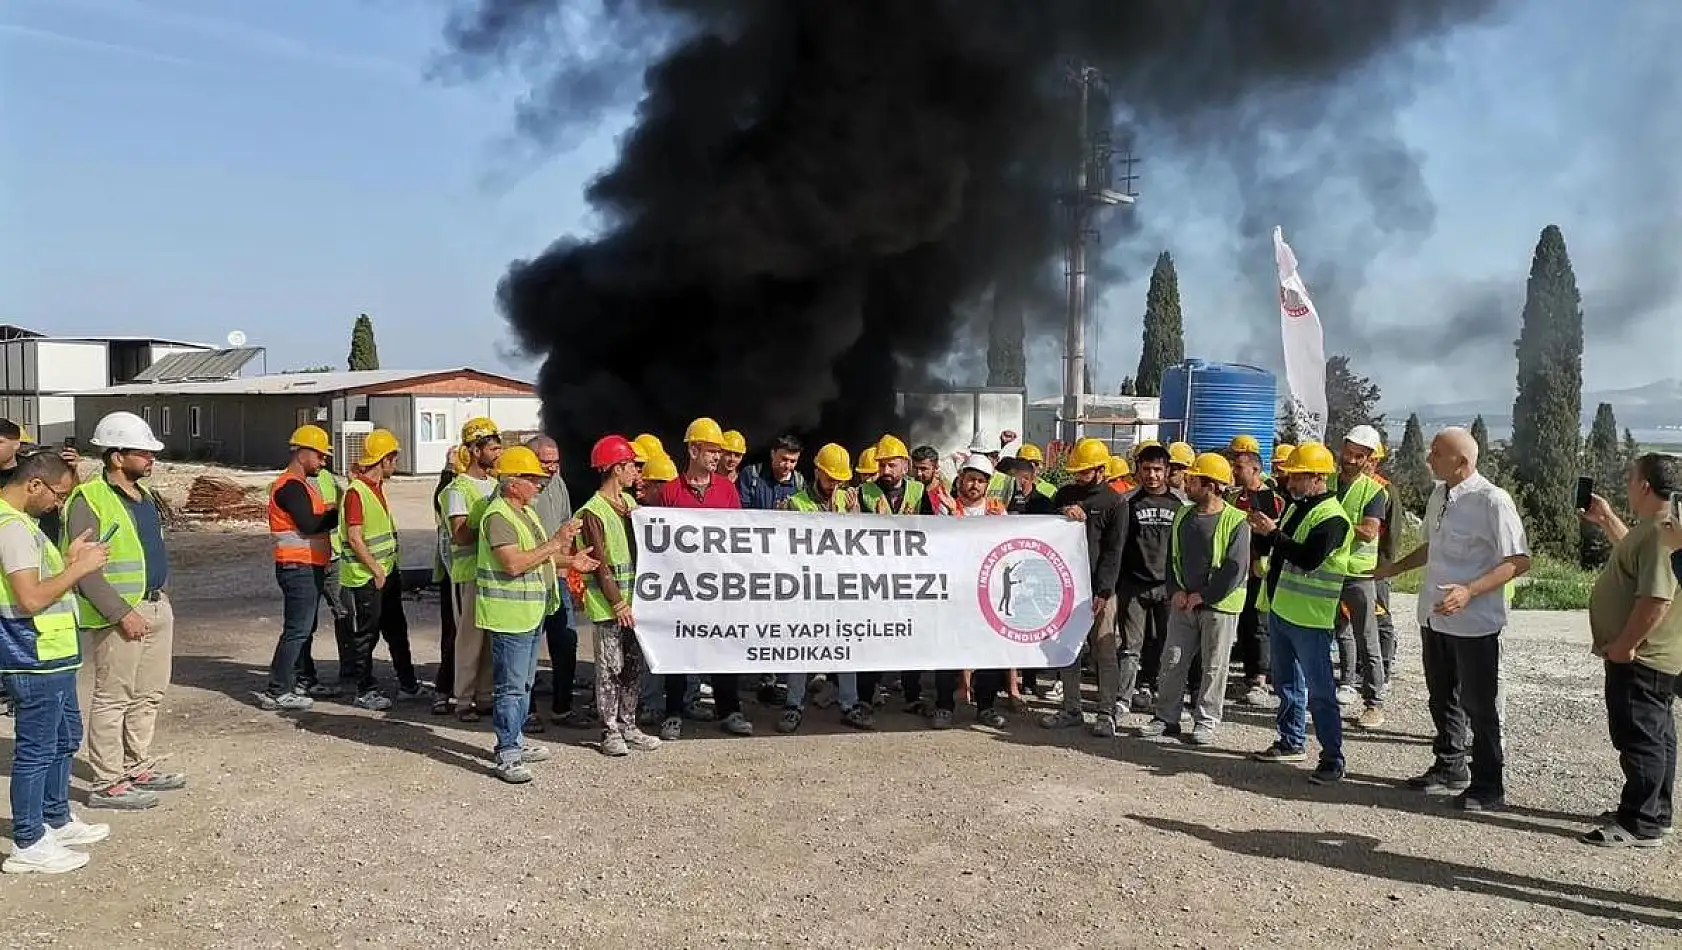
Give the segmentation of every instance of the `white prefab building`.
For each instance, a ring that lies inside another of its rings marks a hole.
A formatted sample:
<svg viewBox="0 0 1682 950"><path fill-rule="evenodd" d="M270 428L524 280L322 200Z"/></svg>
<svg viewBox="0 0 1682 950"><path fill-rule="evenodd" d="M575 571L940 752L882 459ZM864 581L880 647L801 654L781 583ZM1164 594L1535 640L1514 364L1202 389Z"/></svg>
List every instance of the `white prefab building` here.
<svg viewBox="0 0 1682 950"><path fill-rule="evenodd" d="M74 393L128 382L170 354L210 350L201 344L144 337L57 338L15 326L0 326L0 417L24 425L44 445L76 435Z"/></svg>

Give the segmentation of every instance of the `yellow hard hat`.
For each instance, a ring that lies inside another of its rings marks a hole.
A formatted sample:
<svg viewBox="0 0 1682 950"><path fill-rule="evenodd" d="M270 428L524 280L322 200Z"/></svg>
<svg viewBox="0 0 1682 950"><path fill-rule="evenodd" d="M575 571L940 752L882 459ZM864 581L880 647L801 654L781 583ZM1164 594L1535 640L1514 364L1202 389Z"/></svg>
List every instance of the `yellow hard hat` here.
<svg viewBox="0 0 1682 950"><path fill-rule="evenodd" d="M497 438L501 435L498 427L491 419L484 417L475 417L464 423L461 432L461 441L463 445L471 445L481 440L491 438Z"/></svg>
<svg viewBox="0 0 1682 950"><path fill-rule="evenodd" d="M1079 441L1070 453L1064 468L1070 472L1080 472L1106 466L1111 455L1107 445L1100 439L1086 438Z"/></svg>
<svg viewBox="0 0 1682 950"><path fill-rule="evenodd" d="M299 427L294 430L289 439L289 446L293 448L309 448L329 457L333 454L329 437L326 431L315 425L308 424Z"/></svg>
<svg viewBox="0 0 1682 950"><path fill-rule="evenodd" d="M668 482L676 479L679 474L674 461L668 456L662 453L649 458L642 471L642 475L645 482Z"/></svg>
<svg viewBox="0 0 1682 950"><path fill-rule="evenodd" d="M1196 456L1187 469L1186 474L1205 478L1223 485L1231 485L1234 481L1231 463L1223 456L1216 453L1204 453Z"/></svg>
<svg viewBox="0 0 1682 950"><path fill-rule="evenodd" d="M1105 478L1111 480L1128 476L1131 472L1130 466L1125 459L1112 455L1105 463Z"/></svg>
<svg viewBox="0 0 1682 950"><path fill-rule="evenodd" d="M1335 473L1338 468L1337 460L1332 453L1324 444L1317 442L1307 442L1296 447L1284 464L1280 466L1281 471L1287 474L1307 474L1330 475Z"/></svg>
<svg viewBox="0 0 1682 950"><path fill-rule="evenodd" d="M20 435L19 433L19 442L23 444L34 444L35 440L27 428L19 424Z"/></svg>
<svg viewBox="0 0 1682 950"><path fill-rule="evenodd" d="M659 455L666 454L661 441L658 437L648 433L641 433L632 440L634 446L640 447L646 457L650 460Z"/></svg>
<svg viewBox="0 0 1682 950"><path fill-rule="evenodd" d="M1170 444L1168 448L1170 464L1188 467L1195 461L1197 454L1194 448L1186 442L1177 441Z"/></svg>
<svg viewBox="0 0 1682 950"><path fill-rule="evenodd" d="M664 454L663 452L652 455L642 446L634 442L629 444L633 454L633 460L639 464L646 464L659 455Z"/></svg>
<svg viewBox="0 0 1682 950"><path fill-rule="evenodd" d="M874 458L878 463L894 459L904 459L909 460L909 452L905 443L897 437L891 434L884 434L874 446Z"/></svg>
<svg viewBox="0 0 1682 950"><path fill-rule="evenodd" d="M450 456L451 470L457 474L465 473L470 466L472 459L470 451L464 446L457 445L452 451Z"/></svg>
<svg viewBox="0 0 1682 950"><path fill-rule="evenodd" d="M1039 463L1044 463L1044 457L1040 448L1032 443L1022 443L1019 447L1016 453L1016 458L1027 461Z"/></svg>
<svg viewBox="0 0 1682 950"><path fill-rule="evenodd" d="M1276 445L1272 459L1272 464L1277 466L1286 463L1296 448L1295 445L1281 443Z"/></svg>
<svg viewBox="0 0 1682 950"><path fill-rule="evenodd" d="M716 421L707 417L700 417L691 422L685 431L684 440L686 444L701 443L724 446L724 433Z"/></svg>
<svg viewBox="0 0 1682 950"><path fill-rule="evenodd" d="M385 458L399 451L399 444L394 434L384 429L375 429L369 433L364 442L357 464L364 467L368 467L377 464Z"/></svg>
<svg viewBox="0 0 1682 950"><path fill-rule="evenodd" d="M1383 461L1387 456L1387 450L1385 444L1381 441L1378 446L1374 449L1373 458L1376 461Z"/></svg>
<svg viewBox="0 0 1682 950"><path fill-rule="evenodd" d="M872 446L864 449L859 453L857 464L854 469L858 475L873 476L877 475L880 469L876 454L876 448Z"/></svg>
<svg viewBox="0 0 1682 950"><path fill-rule="evenodd" d="M722 433L721 445L725 452L740 455L747 454L747 444L742 433L737 430L728 430Z"/></svg>
<svg viewBox="0 0 1682 950"><path fill-rule="evenodd" d="M837 482L849 482L853 475L849 453L843 446L830 442L821 447L815 455L814 464L816 469ZM867 449L861 454L859 471L864 474L865 453L870 453L872 449ZM877 471L873 462L870 473Z"/></svg>
<svg viewBox="0 0 1682 950"><path fill-rule="evenodd" d="M1160 447L1161 443L1157 440L1152 439L1140 442L1134 445L1130 451L1130 455L1132 459L1136 460L1145 449L1152 447Z"/></svg>
<svg viewBox="0 0 1682 950"><path fill-rule="evenodd" d="M547 477L548 473L544 470L535 453L524 445L518 445L510 448L503 452L495 465L495 475L499 477L522 476Z"/></svg>
<svg viewBox="0 0 1682 950"><path fill-rule="evenodd" d="M1254 436L1243 434L1231 439L1228 451L1235 455L1247 453L1259 456L1261 451L1260 443Z"/></svg>

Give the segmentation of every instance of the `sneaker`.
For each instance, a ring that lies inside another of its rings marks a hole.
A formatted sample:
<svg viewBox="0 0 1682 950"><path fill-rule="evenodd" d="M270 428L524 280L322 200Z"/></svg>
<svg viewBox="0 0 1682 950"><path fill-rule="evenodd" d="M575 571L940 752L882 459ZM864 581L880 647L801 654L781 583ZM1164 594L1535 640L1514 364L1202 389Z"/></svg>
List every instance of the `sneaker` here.
<svg viewBox="0 0 1682 950"><path fill-rule="evenodd" d="M932 728L939 730L943 730L951 728L953 724L953 714L952 710L938 709L934 711L931 721Z"/></svg>
<svg viewBox="0 0 1682 950"><path fill-rule="evenodd" d="M1169 730L1170 724L1161 719L1154 717L1139 729L1139 736L1143 738L1157 738L1165 736Z"/></svg>
<svg viewBox="0 0 1682 950"><path fill-rule="evenodd" d="M1251 758L1256 761L1275 763L1291 763L1306 761L1306 750L1299 748L1294 749L1285 746L1279 742L1275 742L1266 749L1256 753L1252 754Z"/></svg>
<svg viewBox="0 0 1682 950"><path fill-rule="evenodd" d="M382 711L389 710L393 705L392 700L377 690L371 690L356 697L352 705L358 708L373 711Z"/></svg>
<svg viewBox="0 0 1682 950"><path fill-rule="evenodd" d="M315 700L294 691L281 694L277 696L265 694L260 699L260 707L266 711L303 711L311 709Z"/></svg>
<svg viewBox="0 0 1682 950"><path fill-rule="evenodd" d="M843 713L842 724L863 730L870 730L874 728L874 715L872 706L861 702L855 705Z"/></svg>
<svg viewBox="0 0 1682 950"><path fill-rule="evenodd" d="M668 716L661 723L659 738L665 741L676 741L681 738L683 726L682 718L677 716Z"/></svg>
<svg viewBox="0 0 1682 950"><path fill-rule="evenodd" d="M1116 734L1116 722L1113 716L1098 714L1089 728L1090 735L1101 738L1114 738Z"/></svg>
<svg viewBox="0 0 1682 950"><path fill-rule="evenodd" d="M529 783L533 778L532 773L518 760L499 761L494 770L496 777L506 783L513 784L520 784Z"/></svg>
<svg viewBox="0 0 1682 950"><path fill-rule="evenodd" d="M1274 699L1272 691L1268 686L1257 684L1249 687L1240 698L1239 702L1243 705L1260 708L1268 708L1274 706Z"/></svg>
<svg viewBox="0 0 1682 950"><path fill-rule="evenodd" d="M1363 729L1377 729L1382 727L1386 721L1385 713L1382 707L1376 706L1367 706L1356 721L1356 725Z"/></svg>
<svg viewBox="0 0 1682 950"><path fill-rule="evenodd" d="M1064 709L1042 716L1039 721L1041 726L1048 729L1056 729L1069 728L1081 725L1084 721L1084 716L1079 710Z"/></svg>
<svg viewBox="0 0 1682 950"><path fill-rule="evenodd" d="M1444 795L1464 792L1470 785L1469 771L1452 772L1434 767L1421 775L1408 779L1406 785L1430 795Z"/></svg>
<svg viewBox="0 0 1682 950"><path fill-rule="evenodd" d="M625 744L631 749L642 752L653 751L659 748L662 743L659 739L644 732L634 726L624 728L621 734Z"/></svg>
<svg viewBox="0 0 1682 950"><path fill-rule="evenodd" d="M803 720L803 714L801 710L794 708L788 708L783 711L775 727L776 731L781 734L791 734L797 731Z"/></svg>
<svg viewBox="0 0 1682 950"><path fill-rule="evenodd" d="M530 744L522 744L520 761L524 764L540 763L552 759L552 753L547 747Z"/></svg>
<svg viewBox="0 0 1682 950"><path fill-rule="evenodd" d="M716 717L713 709L698 702L694 702L685 706L683 710L683 716L694 721L704 722L713 721Z"/></svg>
<svg viewBox="0 0 1682 950"><path fill-rule="evenodd" d="M47 827L47 834L59 844L66 847L93 844L104 840L109 837L112 828L107 824L94 824L83 822L73 813L66 824L57 828Z"/></svg>
<svg viewBox="0 0 1682 950"><path fill-rule="evenodd" d="M1005 728L1007 724L1006 717L995 708L989 708L978 712L977 720L979 724L990 728L999 729Z"/></svg>
<svg viewBox="0 0 1682 950"><path fill-rule="evenodd" d="M1198 725L1193 728L1188 741L1193 746L1209 746L1214 744L1215 738L1215 728L1211 725Z"/></svg>
<svg viewBox="0 0 1682 950"><path fill-rule="evenodd" d="M106 788L90 791L86 803L89 808L137 811L155 807L159 802L158 796L152 792L137 788L132 782L123 781Z"/></svg>
<svg viewBox="0 0 1682 950"><path fill-rule="evenodd" d="M187 777L180 773L162 773L151 770L132 775L129 780L132 785L141 790L150 792L182 790L187 786Z"/></svg>
<svg viewBox="0 0 1682 950"><path fill-rule="evenodd" d="M408 686L400 686L396 695L398 700L405 701L416 700L422 698L426 695L426 690L418 683Z"/></svg>
<svg viewBox="0 0 1682 950"><path fill-rule="evenodd" d="M1354 687L1345 685L1338 687L1335 694L1337 701L1340 705L1352 705L1361 701L1361 697L1359 691Z"/></svg>
<svg viewBox="0 0 1682 950"><path fill-rule="evenodd" d="M727 733L739 736L752 736L754 729L752 722L739 712L734 712L725 717L721 724L721 729Z"/></svg>
<svg viewBox="0 0 1682 950"><path fill-rule="evenodd" d="M602 754L612 757L621 757L629 754L629 744L619 732L604 731L599 747Z"/></svg>
<svg viewBox="0 0 1682 950"><path fill-rule="evenodd" d="M1131 708L1134 713L1150 713L1156 708L1156 699L1154 690L1148 687L1141 687L1136 690L1131 698Z"/></svg>
<svg viewBox="0 0 1682 950"><path fill-rule="evenodd" d="M1618 813L1617 809L1610 809L1597 816L1601 822L1609 824L1616 824L1618 821ZM1661 838L1671 836L1674 832L1674 823L1661 826L1660 833Z"/></svg>
<svg viewBox="0 0 1682 950"><path fill-rule="evenodd" d="M90 856L84 852L71 850L60 843L51 834L45 834L39 840L27 848L19 848L13 843L10 855L0 867L6 873L22 874L27 873L60 874L79 869L89 862Z"/></svg>
<svg viewBox="0 0 1682 950"><path fill-rule="evenodd" d="M1036 691L1036 695L1044 702L1056 704L1062 702L1063 698L1063 688L1060 680L1041 691Z"/></svg>
<svg viewBox="0 0 1682 950"><path fill-rule="evenodd" d="M1504 810L1506 806L1504 796L1466 791L1458 795L1454 800L1454 807L1459 810L1471 812L1494 812Z"/></svg>
<svg viewBox="0 0 1682 950"><path fill-rule="evenodd" d="M1345 776L1345 766L1339 762L1330 762L1322 761L1309 776L1310 783L1317 785L1329 785L1341 781Z"/></svg>
<svg viewBox="0 0 1682 950"><path fill-rule="evenodd" d="M541 716L535 713L529 713L522 726L522 733L526 735L535 735L544 733L547 727Z"/></svg>

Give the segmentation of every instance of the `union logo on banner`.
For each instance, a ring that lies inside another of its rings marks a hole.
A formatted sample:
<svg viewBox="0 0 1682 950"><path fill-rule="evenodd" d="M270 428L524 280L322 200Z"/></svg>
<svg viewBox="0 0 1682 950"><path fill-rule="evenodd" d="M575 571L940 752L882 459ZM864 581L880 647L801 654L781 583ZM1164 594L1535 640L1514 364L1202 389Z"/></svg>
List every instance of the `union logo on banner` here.
<svg viewBox="0 0 1682 950"><path fill-rule="evenodd" d="M998 544L983 560L976 580L980 611L995 633L1014 642L1027 644L1038 643L1056 636L1072 614L1075 603L1075 587L1073 574L1067 562L1055 548L1037 539L1017 538Z"/></svg>
<svg viewBox="0 0 1682 950"><path fill-rule="evenodd" d="M1299 319L1308 316L1312 311L1310 306L1301 293L1294 288L1282 286L1280 290L1280 300L1282 309L1288 318Z"/></svg>

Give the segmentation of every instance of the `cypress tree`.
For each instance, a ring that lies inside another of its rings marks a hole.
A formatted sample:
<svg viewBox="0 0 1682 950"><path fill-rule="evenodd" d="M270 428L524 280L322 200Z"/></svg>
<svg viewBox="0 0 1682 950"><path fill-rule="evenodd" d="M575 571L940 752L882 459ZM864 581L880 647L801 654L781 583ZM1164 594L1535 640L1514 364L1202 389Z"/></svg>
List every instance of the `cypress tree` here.
<svg viewBox="0 0 1682 950"><path fill-rule="evenodd" d="M1141 355L1135 379L1135 388L1140 396L1160 396L1163 372L1169 367L1184 360L1183 317L1176 272L1170 253L1164 250L1159 256L1151 276L1144 319Z"/></svg>
<svg viewBox="0 0 1682 950"><path fill-rule="evenodd" d="M1598 405L1584 452L1582 474L1594 479L1596 492L1607 499L1615 510L1623 510L1627 504L1627 494L1624 476L1624 449L1620 442L1613 407L1606 402ZM1603 532L1585 524L1580 529L1580 562L1584 568L1594 569L1604 564L1610 548Z"/></svg>
<svg viewBox="0 0 1682 950"><path fill-rule="evenodd" d="M1400 505L1418 514L1422 514L1433 483L1433 478L1426 460L1427 448L1418 414L1409 414L1399 449L1390 458L1390 471L1388 477L1397 490L1397 500Z"/></svg>
<svg viewBox="0 0 1682 950"><path fill-rule="evenodd" d="M1533 258L1517 347L1518 367L1510 456L1514 478L1520 486L1520 505L1527 518L1532 546L1564 556L1574 552L1579 533L1573 506L1575 474L1571 463L1578 458L1580 445L1583 327L1581 299L1562 233L1558 227L1551 224L1542 231Z"/></svg>
<svg viewBox="0 0 1682 950"><path fill-rule="evenodd" d="M1620 475L1643 454L1643 450L1630 430L1626 428L1623 435L1622 454L1623 469L1619 471ZM1620 487L1627 495L1627 486L1620 479Z"/></svg>
<svg viewBox="0 0 1682 950"><path fill-rule="evenodd" d="M1487 425L1481 413L1473 421L1470 427L1470 433L1479 449L1480 459L1487 456L1489 448L1489 438Z"/></svg>
<svg viewBox="0 0 1682 950"><path fill-rule="evenodd" d="M351 371L374 370L379 369L379 358L371 318L364 313L359 315L354 323L348 359L348 367Z"/></svg>

